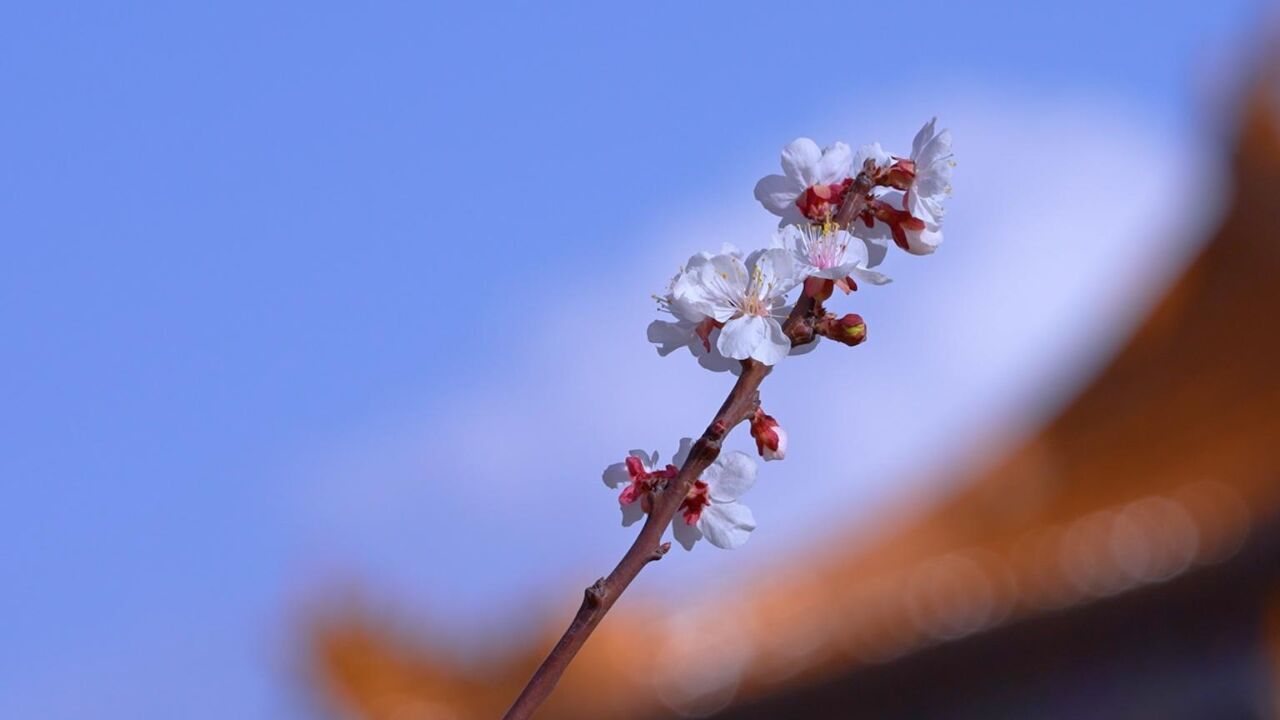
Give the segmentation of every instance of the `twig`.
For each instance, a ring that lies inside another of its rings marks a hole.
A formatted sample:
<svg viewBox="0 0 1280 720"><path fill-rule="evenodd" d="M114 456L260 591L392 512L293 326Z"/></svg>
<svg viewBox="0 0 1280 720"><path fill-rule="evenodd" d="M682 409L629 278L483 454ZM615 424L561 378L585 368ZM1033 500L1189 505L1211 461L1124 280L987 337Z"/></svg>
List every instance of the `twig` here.
<svg viewBox="0 0 1280 720"><path fill-rule="evenodd" d="M753 360L746 360L736 383L712 421L696 443L674 480L662 492L655 492L649 513L636 539L612 572L586 589L582 604L568 628L535 673L504 717L505 720L523 720L530 717L551 693L562 674L595 628L632 581L647 564L661 558L671 545L660 541L692 485L718 457L723 439L735 426L751 417L759 405L759 385L773 368ZM815 314L821 304L807 284L782 328L795 345L801 337L812 339ZM861 173L836 215L837 222L847 225L863 206L870 186Z"/></svg>

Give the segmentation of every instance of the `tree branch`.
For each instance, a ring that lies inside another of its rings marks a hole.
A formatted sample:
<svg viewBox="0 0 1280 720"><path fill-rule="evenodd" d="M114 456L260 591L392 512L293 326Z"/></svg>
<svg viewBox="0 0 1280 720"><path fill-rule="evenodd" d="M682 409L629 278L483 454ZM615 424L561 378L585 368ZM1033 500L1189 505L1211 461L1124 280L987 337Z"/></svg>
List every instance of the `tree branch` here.
<svg viewBox="0 0 1280 720"><path fill-rule="evenodd" d="M647 564L661 558L671 545L660 541L692 485L718 457L723 439L735 426L751 417L759 405L759 385L773 368L753 360L745 360L737 381L712 421L693 447L675 479L664 489L654 492L650 511L636 539L612 572L586 589L582 604L565 632L505 715L503 720L526 720L551 693L562 674L595 628L632 581ZM822 301L814 295L816 287L807 283L782 328L795 345L814 340L813 325ZM862 172L835 216L836 222L847 226L864 205L871 186Z"/></svg>

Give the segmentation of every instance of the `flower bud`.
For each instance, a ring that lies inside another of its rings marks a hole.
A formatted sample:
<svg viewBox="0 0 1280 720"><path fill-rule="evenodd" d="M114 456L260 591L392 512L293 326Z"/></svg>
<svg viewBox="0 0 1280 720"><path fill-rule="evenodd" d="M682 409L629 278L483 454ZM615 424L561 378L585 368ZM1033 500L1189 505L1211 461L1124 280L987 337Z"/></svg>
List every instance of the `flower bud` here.
<svg viewBox="0 0 1280 720"><path fill-rule="evenodd" d="M784 459L787 446L787 435L774 418L764 413L761 408L757 408L755 414L750 421L750 432L756 443L758 452L765 461L778 460Z"/></svg>
<svg viewBox="0 0 1280 720"><path fill-rule="evenodd" d="M816 329L818 333L828 338L850 346L856 346L866 340L867 329L864 321L860 315L851 313L839 318L829 315L819 320Z"/></svg>

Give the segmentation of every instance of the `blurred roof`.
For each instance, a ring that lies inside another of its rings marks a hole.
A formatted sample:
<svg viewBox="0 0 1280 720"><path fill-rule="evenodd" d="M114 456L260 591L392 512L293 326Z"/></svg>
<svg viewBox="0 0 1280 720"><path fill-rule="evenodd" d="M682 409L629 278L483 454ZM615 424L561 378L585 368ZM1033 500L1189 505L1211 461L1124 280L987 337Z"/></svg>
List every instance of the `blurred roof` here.
<svg viewBox="0 0 1280 720"><path fill-rule="evenodd" d="M1222 225L1193 264L1109 366L1040 433L1000 462L958 485L964 489L871 543L830 543L783 563L751 584L689 607L638 607L623 603L589 641L546 706L545 717L590 718L698 714L781 693L1050 611L1071 608L1179 576L1229 558L1280 508L1277 479L1280 468L1280 281L1280 151L1274 83L1260 83L1244 109L1234 161L1234 192ZM411 642L366 614L332 615L313 628L318 673L336 704L362 718L478 718L499 716L562 629L559 622L546 628L546 637L499 665L469 668Z"/></svg>

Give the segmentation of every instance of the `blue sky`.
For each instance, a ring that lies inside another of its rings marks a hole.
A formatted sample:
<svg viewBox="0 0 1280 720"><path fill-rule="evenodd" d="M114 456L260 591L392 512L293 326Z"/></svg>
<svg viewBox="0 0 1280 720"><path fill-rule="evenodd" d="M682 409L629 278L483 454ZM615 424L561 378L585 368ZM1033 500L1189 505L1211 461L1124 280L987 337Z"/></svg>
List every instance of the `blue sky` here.
<svg viewBox="0 0 1280 720"><path fill-rule="evenodd" d="M719 4L436 6L400 3L352 8L224 3L215 7L6 5L0 17L0 321L4 334L0 469L2 488L0 714L9 717L311 717L294 643L303 612L339 585L356 587L418 620L458 620L461 606L483 598L483 623L518 623L508 592L532 592L557 612L562 584L600 573L627 541L594 470L636 444L671 451L673 426L696 434L726 388L682 357L659 361L642 342L649 298L681 260L702 247L763 242L771 223L749 198L756 177L776 170L778 148L797 135L903 148L931 112L955 129L960 163L948 249L921 263L894 257L894 290L861 306L884 350L865 347L868 366L958 374L959 400L926 402L890 381L878 391L883 413L964 450L955 422L982 407L993 427L1070 385L1067 363L1002 382L1001 362L1037 363L1028 340L1076 310L1123 322L1135 313L1100 277L1141 298L1184 257L1178 226L1150 236L1157 262L1111 243L1119 227L1151 230L1185 169L1212 168L1223 127L1220 86L1237 81L1263 12L1257 3L1091 3ZM961 297L996 312L1000 279L1035 266L1048 278L1074 274L1080 249L1082 284L1018 285L1032 311L997 325L1007 343L924 365L931 335L909 333ZM1140 190L1102 234L1073 221L1059 193L1090 190L1129 151ZM763 493L793 537L816 537L813 504ZM979 254L1023 232L1000 221L1022 210L1029 223L1053 219L1024 253ZM922 449L888 442L867 459L882 477L911 469ZM874 507L893 493L868 477L831 490L844 504ZM882 430L779 398L793 424L807 413L875 442ZM752 560L704 554L669 572L748 571ZM786 472L793 479L831 470L814 463L832 455L814 442ZM783 552L796 540L760 535L758 557ZM818 366L837 373L847 357L830 353Z"/></svg>

